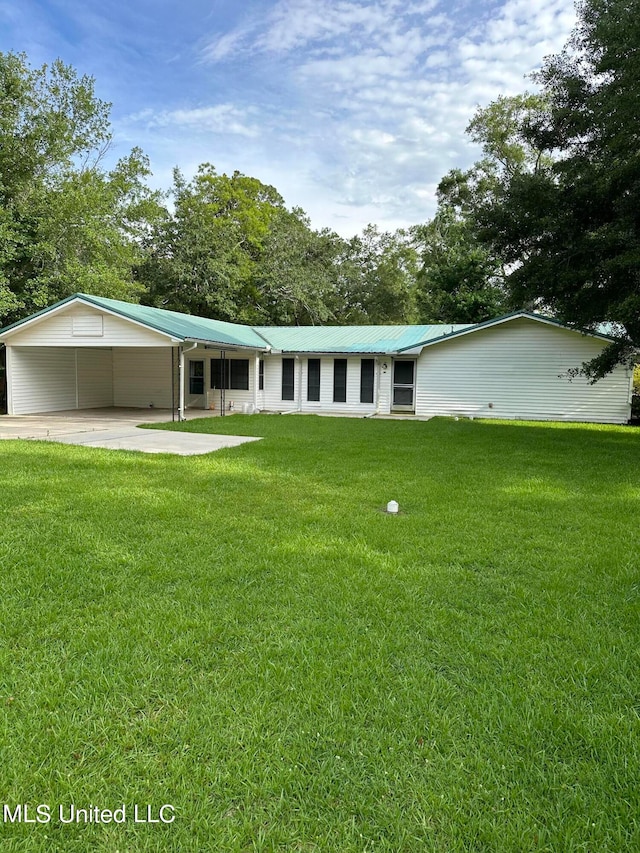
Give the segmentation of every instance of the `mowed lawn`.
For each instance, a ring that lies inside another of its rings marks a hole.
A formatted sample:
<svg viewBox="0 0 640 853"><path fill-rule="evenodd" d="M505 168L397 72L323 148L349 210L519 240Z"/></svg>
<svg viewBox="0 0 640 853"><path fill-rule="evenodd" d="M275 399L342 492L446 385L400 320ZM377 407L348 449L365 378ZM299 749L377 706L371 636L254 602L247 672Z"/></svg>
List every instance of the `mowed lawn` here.
<svg viewBox="0 0 640 853"><path fill-rule="evenodd" d="M201 457L156 456L34 442L0 441L0 649L1 786L3 803L50 806L49 824L0 823L1 851L328 851L556 852L640 850L640 432L629 428L435 420L425 423L291 416L232 416L183 424L175 428L265 436L264 440ZM126 823L60 824L58 807L116 809L126 804ZM164 803L176 808L173 824L134 823L133 808L154 815ZM394 518L381 511L389 499L397 499L402 513Z"/></svg>

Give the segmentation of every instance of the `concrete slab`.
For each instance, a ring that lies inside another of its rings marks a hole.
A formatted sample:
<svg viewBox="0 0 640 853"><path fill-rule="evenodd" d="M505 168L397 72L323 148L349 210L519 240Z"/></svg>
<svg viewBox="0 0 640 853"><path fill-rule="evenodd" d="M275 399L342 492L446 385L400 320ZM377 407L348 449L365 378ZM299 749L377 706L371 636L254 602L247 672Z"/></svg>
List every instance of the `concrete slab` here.
<svg viewBox="0 0 640 853"><path fill-rule="evenodd" d="M244 443L261 440L257 437L197 434L126 427L124 428L76 433L55 436L51 435L44 439L53 442L111 449L141 451L147 453L166 453L186 456L206 454L224 448L239 446Z"/></svg>
<svg viewBox="0 0 640 853"><path fill-rule="evenodd" d="M257 437L201 434L141 429L136 425L142 423L170 421L170 414L157 410L118 410L114 409L45 413L38 415L0 417L0 439L17 439L40 440L102 448L139 451L147 453L167 453L179 455L199 455L261 439ZM205 413L190 413L190 420Z"/></svg>

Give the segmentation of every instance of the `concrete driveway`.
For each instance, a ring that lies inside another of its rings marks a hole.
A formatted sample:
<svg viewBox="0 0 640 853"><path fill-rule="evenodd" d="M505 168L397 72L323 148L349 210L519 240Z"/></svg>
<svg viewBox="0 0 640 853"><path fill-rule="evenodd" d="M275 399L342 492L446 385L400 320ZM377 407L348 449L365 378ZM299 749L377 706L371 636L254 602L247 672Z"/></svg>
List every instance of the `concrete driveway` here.
<svg viewBox="0 0 640 853"><path fill-rule="evenodd" d="M256 437L221 435L208 435L166 431L139 429L138 423L171 422L171 412L164 410L118 409L114 408L65 411L22 416L0 415L0 439L15 439L42 440L93 447L123 450L134 450L149 453L167 453L181 455L198 455L260 439ZM206 417L209 413L201 410L187 412L187 419Z"/></svg>

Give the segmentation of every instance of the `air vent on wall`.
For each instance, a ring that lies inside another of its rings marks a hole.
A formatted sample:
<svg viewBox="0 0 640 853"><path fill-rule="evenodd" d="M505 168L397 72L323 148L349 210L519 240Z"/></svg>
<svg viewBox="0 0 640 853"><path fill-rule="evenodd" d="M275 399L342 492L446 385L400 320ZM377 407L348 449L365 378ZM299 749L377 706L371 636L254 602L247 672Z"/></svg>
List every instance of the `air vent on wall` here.
<svg viewBox="0 0 640 853"><path fill-rule="evenodd" d="M72 317L72 335L75 337L99 337L104 335L103 320L103 316L98 314L85 314L81 315L76 315Z"/></svg>

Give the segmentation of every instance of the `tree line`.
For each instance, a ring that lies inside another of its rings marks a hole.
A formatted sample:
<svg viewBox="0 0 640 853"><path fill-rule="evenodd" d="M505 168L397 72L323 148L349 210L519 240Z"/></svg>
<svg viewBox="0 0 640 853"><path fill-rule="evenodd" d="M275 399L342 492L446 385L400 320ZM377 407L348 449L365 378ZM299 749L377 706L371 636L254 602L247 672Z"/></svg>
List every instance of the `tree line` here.
<svg viewBox="0 0 640 853"><path fill-rule="evenodd" d="M478 322L515 309L544 310L579 328L593 329L604 323L617 340L584 369L595 379L618 362L635 358L634 342L640 341L640 12L638 0L585 0L579 8L578 23L562 53L548 58L534 78L538 91L498 99L474 114L466 131L483 155L469 170L452 169L438 184L437 211L429 222L388 233L372 225L348 240L327 229L314 229L303 209L289 209L276 189L242 173L220 174L212 164L203 164L189 181L176 168L171 186L165 193L149 189L150 162L138 147L109 170L103 166L111 139L110 106L96 97L93 80L60 61L34 70L24 54L0 53L0 325L5 325L74 292L87 292L225 320L263 324L358 324Z"/></svg>

